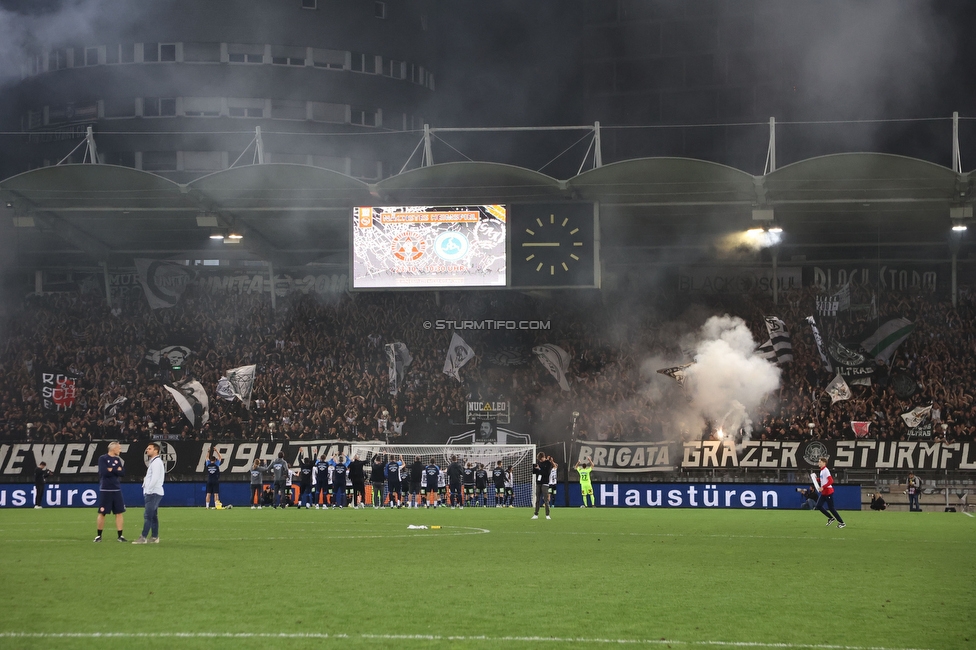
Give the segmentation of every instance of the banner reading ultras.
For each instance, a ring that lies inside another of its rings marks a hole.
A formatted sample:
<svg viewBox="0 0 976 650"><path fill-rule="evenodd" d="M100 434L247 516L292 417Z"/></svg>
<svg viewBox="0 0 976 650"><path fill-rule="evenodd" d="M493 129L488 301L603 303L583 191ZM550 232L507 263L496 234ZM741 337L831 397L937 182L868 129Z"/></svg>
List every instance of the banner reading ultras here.
<svg viewBox="0 0 976 650"><path fill-rule="evenodd" d="M506 287L506 234L507 210L505 205L481 205L477 206L419 206L357 207L353 209L352 289L471 287Z"/></svg>

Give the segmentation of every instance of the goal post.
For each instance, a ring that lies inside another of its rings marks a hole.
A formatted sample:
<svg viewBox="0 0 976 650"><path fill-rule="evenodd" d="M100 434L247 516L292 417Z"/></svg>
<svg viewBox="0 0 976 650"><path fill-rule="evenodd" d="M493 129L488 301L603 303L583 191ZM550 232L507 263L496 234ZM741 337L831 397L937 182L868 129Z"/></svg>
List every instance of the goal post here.
<svg viewBox="0 0 976 650"><path fill-rule="evenodd" d="M489 494L494 500L494 490L490 475L491 470L500 459L504 468L512 467L513 488L515 505L527 507L533 505L533 465L537 447L531 444L511 445L403 445L375 443L350 444L349 457L357 456L369 465L375 455L397 458L402 455L405 466L409 467L418 455L425 464L431 459L444 470L451 462L452 456L456 456L459 461L483 464L489 473Z"/></svg>

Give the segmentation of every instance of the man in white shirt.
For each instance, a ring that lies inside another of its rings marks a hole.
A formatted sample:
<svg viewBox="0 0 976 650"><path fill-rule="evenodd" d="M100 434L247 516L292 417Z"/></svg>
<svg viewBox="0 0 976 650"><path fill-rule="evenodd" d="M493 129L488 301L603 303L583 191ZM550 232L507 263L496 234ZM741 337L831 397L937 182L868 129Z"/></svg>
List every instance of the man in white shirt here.
<svg viewBox="0 0 976 650"><path fill-rule="evenodd" d="M144 525L141 536L132 543L136 544L159 543L159 536L158 509L164 493L163 486L165 471L160 454L160 444L151 441L147 447L145 452L148 459L147 470L143 483L143 488L145 504L144 517ZM151 537L147 538L151 531Z"/></svg>

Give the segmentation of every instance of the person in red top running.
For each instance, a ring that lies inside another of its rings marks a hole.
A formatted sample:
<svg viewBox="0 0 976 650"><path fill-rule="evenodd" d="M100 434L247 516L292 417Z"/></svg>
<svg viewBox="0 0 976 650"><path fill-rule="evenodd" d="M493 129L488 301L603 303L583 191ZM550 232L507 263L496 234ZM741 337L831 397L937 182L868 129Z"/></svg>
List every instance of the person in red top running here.
<svg viewBox="0 0 976 650"><path fill-rule="evenodd" d="M820 489L820 495L816 504L816 509L823 513L828 519L826 526L828 526L836 520L838 523L838 528L844 528L846 525L842 518L835 508L833 497L834 490L833 485L833 480L830 471L827 467L827 459L821 456L818 461L820 469L820 475L819 479Z"/></svg>

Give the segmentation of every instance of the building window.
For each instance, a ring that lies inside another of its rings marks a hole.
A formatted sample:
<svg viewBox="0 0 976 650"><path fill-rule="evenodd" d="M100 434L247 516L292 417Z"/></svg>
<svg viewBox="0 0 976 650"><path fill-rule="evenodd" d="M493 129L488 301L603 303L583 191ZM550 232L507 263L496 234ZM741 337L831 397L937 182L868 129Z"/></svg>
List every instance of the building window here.
<svg viewBox="0 0 976 650"><path fill-rule="evenodd" d="M130 63L134 62L134 44L113 44L106 46L106 64Z"/></svg>
<svg viewBox="0 0 976 650"><path fill-rule="evenodd" d="M264 118L264 107L265 103L263 99L228 99L228 113L230 117L249 118Z"/></svg>
<svg viewBox="0 0 976 650"><path fill-rule="evenodd" d="M183 43L183 62L199 62L220 63L220 43Z"/></svg>
<svg viewBox="0 0 976 650"><path fill-rule="evenodd" d="M177 151L147 151L142 153L142 169L146 171L175 171L177 168Z"/></svg>
<svg viewBox="0 0 976 650"><path fill-rule="evenodd" d="M98 65L99 59L99 48L95 47L89 47L84 49L84 66L91 66Z"/></svg>
<svg viewBox="0 0 976 650"><path fill-rule="evenodd" d="M236 63L241 63L258 64L263 63L264 46L260 45L228 44L228 61Z"/></svg>
<svg viewBox="0 0 976 650"><path fill-rule="evenodd" d="M55 49L50 52L49 57L49 70L59 70L67 67L67 51L64 49Z"/></svg>
<svg viewBox="0 0 976 650"><path fill-rule="evenodd" d="M311 10L317 9L317 0L301 0L301 8L306 9L313 9Z"/></svg>
<svg viewBox="0 0 976 650"><path fill-rule="evenodd" d="M134 152L109 152L105 154L105 160L106 164L109 164L134 168L135 166L135 156Z"/></svg>
<svg viewBox="0 0 976 650"><path fill-rule="evenodd" d="M312 121L339 123L344 123L346 120L346 114L347 106L343 104L338 104L319 102L312 102Z"/></svg>
<svg viewBox="0 0 976 650"><path fill-rule="evenodd" d="M363 72L373 74L377 73L376 61L377 57L371 54L366 54L359 52L351 52L351 71Z"/></svg>
<svg viewBox="0 0 976 650"><path fill-rule="evenodd" d="M221 102L220 98L185 97L183 100L183 115L193 117L216 117L220 116Z"/></svg>
<svg viewBox="0 0 976 650"><path fill-rule="evenodd" d="M183 156L184 160L183 167L185 171L205 172L212 171L218 171L223 169L223 156L222 152L216 151L184 151Z"/></svg>
<svg viewBox="0 0 976 650"><path fill-rule="evenodd" d="M315 67L334 69L342 69L345 67L346 51L319 49L313 49L312 53L313 63Z"/></svg>
<svg viewBox="0 0 976 650"><path fill-rule="evenodd" d="M305 66L306 49L295 47L272 47L272 64L278 65Z"/></svg>
<svg viewBox="0 0 976 650"><path fill-rule="evenodd" d="M232 117L263 118L263 108L231 107L228 114Z"/></svg>
<svg viewBox="0 0 976 650"><path fill-rule="evenodd" d="M143 117L167 117L176 115L176 102L175 98L159 98L147 97L143 99Z"/></svg>
<svg viewBox="0 0 976 650"><path fill-rule="evenodd" d="M131 98L122 99L120 98L106 98L104 101L104 114L105 118L127 118L135 116L135 101Z"/></svg>
<svg viewBox="0 0 976 650"><path fill-rule="evenodd" d="M403 62L394 60L386 60L383 67L384 73L387 76L398 79L403 79Z"/></svg>
<svg viewBox="0 0 976 650"><path fill-rule="evenodd" d="M144 62L176 62L176 43L143 43L144 53L143 58Z"/></svg>
<svg viewBox="0 0 976 650"><path fill-rule="evenodd" d="M352 108L350 122L353 124L368 126L376 126L376 112L368 109Z"/></svg>
<svg viewBox="0 0 976 650"><path fill-rule="evenodd" d="M378 1L374 1L374 16L379 19L386 19L387 15L387 9L386 2Z"/></svg>
<svg viewBox="0 0 976 650"><path fill-rule="evenodd" d="M272 100L271 113L271 117L275 119L306 120L306 103L303 101L287 100Z"/></svg>

